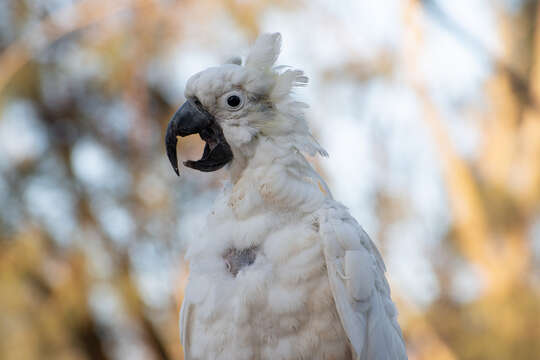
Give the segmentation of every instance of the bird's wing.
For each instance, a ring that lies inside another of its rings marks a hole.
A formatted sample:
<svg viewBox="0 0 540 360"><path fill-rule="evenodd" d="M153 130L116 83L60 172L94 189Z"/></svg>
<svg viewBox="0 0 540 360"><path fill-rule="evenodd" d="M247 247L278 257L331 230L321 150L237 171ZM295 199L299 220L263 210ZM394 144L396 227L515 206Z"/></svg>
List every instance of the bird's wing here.
<svg viewBox="0 0 540 360"><path fill-rule="evenodd" d="M188 321L186 321L186 318L189 318L189 314L192 305L185 299L183 300L181 308L179 322L180 333L181 343L183 347L184 351L184 356L187 360L187 345L188 347L187 341L189 328L188 325Z"/></svg>
<svg viewBox="0 0 540 360"><path fill-rule="evenodd" d="M368 236L343 205L335 203L321 211L319 218L320 229L330 284L337 309L344 329L356 354L356 359L363 360L400 360L407 359L405 347L401 331L397 321L397 311L390 297L390 289L385 277L385 267L379 252Z"/></svg>
<svg viewBox="0 0 540 360"><path fill-rule="evenodd" d="M190 360L189 343L190 319L190 315L193 305L189 300L185 294L180 312L179 324L180 332L181 343L183 348L184 356L185 360Z"/></svg>

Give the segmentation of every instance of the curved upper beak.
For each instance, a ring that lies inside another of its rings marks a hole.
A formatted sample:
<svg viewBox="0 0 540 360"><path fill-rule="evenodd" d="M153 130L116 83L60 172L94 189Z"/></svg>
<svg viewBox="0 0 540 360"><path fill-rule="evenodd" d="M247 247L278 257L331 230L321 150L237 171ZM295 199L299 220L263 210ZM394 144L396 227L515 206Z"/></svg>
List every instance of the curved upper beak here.
<svg viewBox="0 0 540 360"><path fill-rule="evenodd" d="M176 174L179 175L176 145L177 147L177 136L187 136L192 134L199 133L210 126L214 121L213 116L196 106L191 100L187 100L176 112L170 121L168 125L165 137L165 142L167 155Z"/></svg>
<svg viewBox="0 0 540 360"><path fill-rule="evenodd" d="M184 162L185 166L204 172L216 171L232 161L233 157L233 152L226 140L223 131L221 127L211 114L206 111L201 107L196 105L189 99L177 111L169 123L165 137L166 151L173 168L177 175L179 175L176 147L177 143L177 136L186 136L197 133L206 143L203 154L201 159L196 161L189 160Z"/></svg>

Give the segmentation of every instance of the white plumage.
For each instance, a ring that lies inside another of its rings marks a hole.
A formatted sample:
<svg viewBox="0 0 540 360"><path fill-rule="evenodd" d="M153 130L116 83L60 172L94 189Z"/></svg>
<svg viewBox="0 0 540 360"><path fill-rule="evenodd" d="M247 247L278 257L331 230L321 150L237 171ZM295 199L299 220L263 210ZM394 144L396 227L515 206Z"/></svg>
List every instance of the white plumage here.
<svg viewBox="0 0 540 360"><path fill-rule="evenodd" d="M308 79L301 71L283 67L273 67L279 54L281 39L280 34L264 34L257 39L242 67L236 58L228 64L208 69L193 76L186 86L186 98L198 100L203 108L217 120L234 156L228 167L231 178L216 201L198 240L189 245L186 257L190 262L190 273L180 317L181 337L186 359L335 359L398 360L407 358L394 304L391 300L383 262L373 243L344 206L334 200L326 184L306 160L302 153L327 155L310 133L302 110L307 106L290 98L292 87L306 85ZM232 92L243 100L240 108L232 109L226 104Z"/></svg>

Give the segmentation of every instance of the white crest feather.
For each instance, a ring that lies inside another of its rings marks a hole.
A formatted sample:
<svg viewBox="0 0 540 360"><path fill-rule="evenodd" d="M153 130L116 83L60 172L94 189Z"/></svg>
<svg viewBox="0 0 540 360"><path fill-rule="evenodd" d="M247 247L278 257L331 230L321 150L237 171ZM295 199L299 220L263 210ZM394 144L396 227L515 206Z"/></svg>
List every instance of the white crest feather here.
<svg viewBox="0 0 540 360"><path fill-rule="evenodd" d="M264 71L270 68L275 62L279 56L281 45L281 37L280 33L274 33L270 34L263 34L258 37L251 49L246 61L246 67L248 67Z"/></svg>
<svg viewBox="0 0 540 360"><path fill-rule="evenodd" d="M280 101L285 97L289 95L291 91L293 86L306 86L308 82L308 77L304 75L303 71L293 69L289 69L278 75L274 86L270 95L271 99L276 102Z"/></svg>

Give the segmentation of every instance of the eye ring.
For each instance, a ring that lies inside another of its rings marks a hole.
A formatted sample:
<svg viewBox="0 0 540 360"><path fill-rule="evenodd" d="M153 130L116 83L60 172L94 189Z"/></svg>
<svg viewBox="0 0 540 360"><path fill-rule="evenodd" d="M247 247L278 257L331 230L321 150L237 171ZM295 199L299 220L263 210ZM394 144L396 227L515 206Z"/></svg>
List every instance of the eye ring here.
<svg viewBox="0 0 540 360"><path fill-rule="evenodd" d="M222 102L225 107L229 110L235 111L240 109L243 107L244 103L244 96L240 91L234 90L224 95L223 98Z"/></svg>

